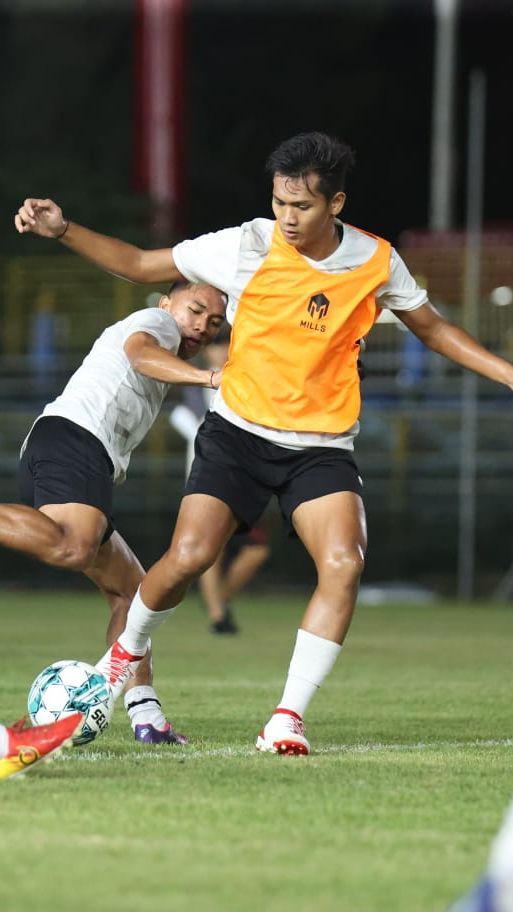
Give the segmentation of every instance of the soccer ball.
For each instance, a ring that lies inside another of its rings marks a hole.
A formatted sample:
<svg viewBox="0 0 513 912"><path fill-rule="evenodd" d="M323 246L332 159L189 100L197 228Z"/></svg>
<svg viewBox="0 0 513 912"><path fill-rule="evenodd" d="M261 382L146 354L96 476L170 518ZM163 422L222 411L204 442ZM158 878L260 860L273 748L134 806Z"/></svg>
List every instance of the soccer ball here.
<svg viewBox="0 0 513 912"><path fill-rule="evenodd" d="M112 716L114 702L111 690L105 677L93 666L77 660L62 660L54 663L43 670L34 681L28 694L28 710L31 721L35 725L48 724L80 710L85 717L82 729L73 740L73 744L84 744L92 741L106 729Z"/></svg>

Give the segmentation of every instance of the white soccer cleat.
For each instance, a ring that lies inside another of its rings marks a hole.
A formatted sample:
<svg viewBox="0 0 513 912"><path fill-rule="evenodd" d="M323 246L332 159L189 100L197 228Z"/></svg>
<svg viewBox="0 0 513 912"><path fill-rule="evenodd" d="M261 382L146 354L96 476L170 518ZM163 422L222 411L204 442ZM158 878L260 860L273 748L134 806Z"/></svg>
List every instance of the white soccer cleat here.
<svg viewBox="0 0 513 912"><path fill-rule="evenodd" d="M142 655L135 655L130 653L122 647L118 640L116 641L102 658L95 665L96 669L102 673L109 683L114 700L119 697L129 679L133 677L140 662L146 654L146 650Z"/></svg>
<svg viewBox="0 0 513 912"><path fill-rule="evenodd" d="M310 745L304 734L304 724L302 718L293 711L278 707L272 717L259 734L256 743L256 747L258 751L278 753L284 755L308 755L310 751Z"/></svg>

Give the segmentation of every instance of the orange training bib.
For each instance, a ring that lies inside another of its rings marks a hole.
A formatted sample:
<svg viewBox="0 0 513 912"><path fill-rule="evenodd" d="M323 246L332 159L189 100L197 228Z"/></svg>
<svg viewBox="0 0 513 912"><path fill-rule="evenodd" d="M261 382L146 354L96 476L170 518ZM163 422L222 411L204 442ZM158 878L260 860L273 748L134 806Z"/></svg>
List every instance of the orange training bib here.
<svg viewBox="0 0 513 912"><path fill-rule="evenodd" d="M391 244L376 236L377 250L366 263L346 272L335 274L318 271L286 242L276 223L269 253L242 293L235 316L228 362L223 372L221 389L224 400L231 409L246 420L273 428L298 432L341 433L352 427L360 412L360 387L356 361L359 353L358 341L369 332L378 314L375 298L375 290L389 279Z"/></svg>

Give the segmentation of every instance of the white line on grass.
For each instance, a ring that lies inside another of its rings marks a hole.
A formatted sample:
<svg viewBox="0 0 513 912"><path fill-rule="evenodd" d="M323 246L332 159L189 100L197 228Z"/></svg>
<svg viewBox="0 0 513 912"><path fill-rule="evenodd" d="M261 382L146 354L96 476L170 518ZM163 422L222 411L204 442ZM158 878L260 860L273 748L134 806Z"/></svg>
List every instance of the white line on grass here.
<svg viewBox="0 0 513 912"><path fill-rule="evenodd" d="M65 761L73 759L89 762L114 761L135 762L139 763L149 761L153 763L157 760L176 760L181 761L208 758L237 758L254 756L256 752L254 746L215 748L181 748L171 747L166 750L133 751L119 754L112 751L99 751L75 750L59 758ZM339 744L326 745L313 749L313 756L341 753L352 754L380 752L413 752L478 748L513 747L513 739L488 739L484 740L462 741L420 742L409 744L366 743L349 745Z"/></svg>

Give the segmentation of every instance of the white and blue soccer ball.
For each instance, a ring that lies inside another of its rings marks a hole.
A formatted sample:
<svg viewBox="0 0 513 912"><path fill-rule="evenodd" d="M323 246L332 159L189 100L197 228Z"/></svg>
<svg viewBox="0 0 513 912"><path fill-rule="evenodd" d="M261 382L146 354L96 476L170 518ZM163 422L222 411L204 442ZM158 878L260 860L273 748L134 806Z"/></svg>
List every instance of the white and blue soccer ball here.
<svg viewBox="0 0 513 912"><path fill-rule="evenodd" d="M32 684L28 697L28 710L31 721L35 725L48 724L78 711L83 713L85 718L82 729L73 740L73 744L82 744L90 742L106 730L111 718L114 704L112 693L106 678L95 668L87 663L76 660L63 660L54 663L41 671Z"/></svg>

